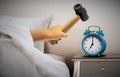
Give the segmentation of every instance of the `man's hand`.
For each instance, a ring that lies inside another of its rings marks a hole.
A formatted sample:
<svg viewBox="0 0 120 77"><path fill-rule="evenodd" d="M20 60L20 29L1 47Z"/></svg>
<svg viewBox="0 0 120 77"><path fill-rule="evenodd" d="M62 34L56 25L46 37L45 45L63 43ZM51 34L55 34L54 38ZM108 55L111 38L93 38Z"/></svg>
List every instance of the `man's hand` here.
<svg viewBox="0 0 120 77"><path fill-rule="evenodd" d="M39 40L57 40L68 36L63 32L62 33L62 29L60 25L55 25L57 26L54 26L47 30L30 30L30 32L32 36L34 41Z"/></svg>
<svg viewBox="0 0 120 77"><path fill-rule="evenodd" d="M62 38L67 37L67 34L63 32L62 33L62 29L60 25L56 25L58 26L54 26L49 29L48 28L49 33L48 31L50 39L53 40L57 40Z"/></svg>

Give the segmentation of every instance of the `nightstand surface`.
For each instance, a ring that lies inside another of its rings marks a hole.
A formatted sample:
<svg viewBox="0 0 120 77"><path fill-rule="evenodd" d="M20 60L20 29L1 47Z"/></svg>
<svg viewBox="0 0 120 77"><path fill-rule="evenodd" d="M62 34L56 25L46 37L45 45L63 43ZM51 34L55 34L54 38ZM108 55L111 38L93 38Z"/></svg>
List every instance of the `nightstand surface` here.
<svg viewBox="0 0 120 77"><path fill-rule="evenodd" d="M90 57L86 56L83 54L77 54L73 56L72 60L74 61L78 60L83 61L89 61L89 59L93 61L95 61L106 60L111 61L111 59L116 60L114 61L119 60L120 60L120 53L106 53L102 55L97 57Z"/></svg>
<svg viewBox="0 0 120 77"><path fill-rule="evenodd" d="M77 55L73 56L73 59L120 59L120 53L106 53L98 57L90 57L86 56L83 54L75 54Z"/></svg>

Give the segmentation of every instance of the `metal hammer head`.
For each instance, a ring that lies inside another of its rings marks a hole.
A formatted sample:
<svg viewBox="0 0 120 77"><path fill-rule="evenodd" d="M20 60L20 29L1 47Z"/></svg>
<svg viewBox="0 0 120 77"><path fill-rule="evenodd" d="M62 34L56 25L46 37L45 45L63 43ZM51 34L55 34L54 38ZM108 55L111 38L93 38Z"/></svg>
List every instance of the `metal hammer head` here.
<svg viewBox="0 0 120 77"><path fill-rule="evenodd" d="M79 15L82 21L86 21L89 17L87 14L87 12L85 8L81 6L83 5L79 4L76 4L74 7L74 9L77 15Z"/></svg>

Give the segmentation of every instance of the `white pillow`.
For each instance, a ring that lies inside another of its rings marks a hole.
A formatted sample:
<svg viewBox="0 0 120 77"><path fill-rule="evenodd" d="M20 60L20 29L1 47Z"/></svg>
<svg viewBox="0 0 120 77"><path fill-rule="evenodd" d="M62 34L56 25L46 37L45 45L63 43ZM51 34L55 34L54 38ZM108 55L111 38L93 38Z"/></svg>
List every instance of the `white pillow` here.
<svg viewBox="0 0 120 77"><path fill-rule="evenodd" d="M11 16L0 16L0 24L3 25L10 25L15 26L26 27L32 30L39 29L45 29L49 27L50 22L52 18L51 16L37 17L25 17ZM43 52L44 52L44 42L42 41L37 41L35 42L34 43L35 47Z"/></svg>

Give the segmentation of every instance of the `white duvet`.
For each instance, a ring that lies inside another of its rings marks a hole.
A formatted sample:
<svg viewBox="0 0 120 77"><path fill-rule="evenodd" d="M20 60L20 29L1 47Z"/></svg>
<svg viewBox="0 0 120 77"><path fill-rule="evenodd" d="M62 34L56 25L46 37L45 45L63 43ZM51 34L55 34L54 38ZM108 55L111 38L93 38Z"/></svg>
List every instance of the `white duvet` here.
<svg viewBox="0 0 120 77"><path fill-rule="evenodd" d="M19 27L8 25L4 26L0 25L0 77L69 77L69 71L66 65L62 62L54 59L49 56L44 54L38 50L34 47L32 38L30 33L28 29L24 27Z"/></svg>

